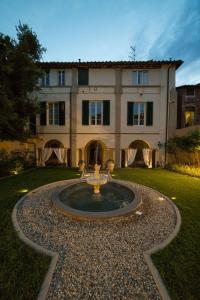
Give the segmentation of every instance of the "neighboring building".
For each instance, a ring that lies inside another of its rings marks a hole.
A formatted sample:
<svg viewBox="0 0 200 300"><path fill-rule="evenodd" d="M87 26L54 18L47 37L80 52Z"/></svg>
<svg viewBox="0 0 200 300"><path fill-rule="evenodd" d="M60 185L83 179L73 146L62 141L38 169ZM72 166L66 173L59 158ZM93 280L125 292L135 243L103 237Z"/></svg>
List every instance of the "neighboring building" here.
<svg viewBox="0 0 200 300"><path fill-rule="evenodd" d="M200 82L199 84L193 85L185 85L177 87L177 129L191 126L200 125Z"/></svg>
<svg viewBox="0 0 200 300"><path fill-rule="evenodd" d="M64 162L69 166L77 167L79 160L85 160L87 168L94 165L96 159L104 167L108 159L113 159L118 167L132 166L136 165L148 167L165 164L166 156L164 144L168 138L174 135L176 128L177 105L176 100L175 75L177 69L183 62L179 60L175 61L154 61L87 62L44 62L39 65L44 71L44 75L41 81L41 89L39 93L40 109L41 113L37 116L35 145L38 165L44 165L54 161Z"/></svg>

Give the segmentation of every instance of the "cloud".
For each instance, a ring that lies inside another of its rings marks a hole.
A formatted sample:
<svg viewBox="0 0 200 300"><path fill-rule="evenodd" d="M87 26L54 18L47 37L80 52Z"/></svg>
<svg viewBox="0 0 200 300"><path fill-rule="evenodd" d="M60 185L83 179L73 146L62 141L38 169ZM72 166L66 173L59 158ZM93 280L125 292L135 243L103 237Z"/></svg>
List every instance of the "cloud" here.
<svg viewBox="0 0 200 300"><path fill-rule="evenodd" d="M200 58L189 63L177 71L177 76L176 85L178 86L186 84L195 84L200 83Z"/></svg>
<svg viewBox="0 0 200 300"><path fill-rule="evenodd" d="M190 1L186 1L184 7L179 13L176 18L169 20L168 26L165 27L158 38L154 42L149 50L148 54L148 58L159 59L166 59L170 58L175 59L182 59L185 63L177 73L177 84L190 84L200 82L200 33L199 35L200 27L200 2L197 0L192 0Z"/></svg>

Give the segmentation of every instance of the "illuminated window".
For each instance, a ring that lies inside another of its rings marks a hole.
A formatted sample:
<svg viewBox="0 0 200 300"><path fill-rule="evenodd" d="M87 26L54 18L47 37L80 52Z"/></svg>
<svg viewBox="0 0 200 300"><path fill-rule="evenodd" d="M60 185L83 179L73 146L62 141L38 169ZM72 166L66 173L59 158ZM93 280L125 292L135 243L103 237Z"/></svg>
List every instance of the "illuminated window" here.
<svg viewBox="0 0 200 300"><path fill-rule="evenodd" d="M90 125L102 125L103 123L103 101L90 101L89 104L89 115Z"/></svg>
<svg viewBox="0 0 200 300"><path fill-rule="evenodd" d="M184 114L185 120L185 127L193 126L194 125L194 121L195 113L194 108L187 108L187 109Z"/></svg>
<svg viewBox="0 0 200 300"><path fill-rule="evenodd" d="M145 107L144 103L134 103L133 116L133 125L144 125L145 119L144 121L145 117Z"/></svg>
<svg viewBox="0 0 200 300"><path fill-rule="evenodd" d="M49 103L49 125L59 125L59 103Z"/></svg>

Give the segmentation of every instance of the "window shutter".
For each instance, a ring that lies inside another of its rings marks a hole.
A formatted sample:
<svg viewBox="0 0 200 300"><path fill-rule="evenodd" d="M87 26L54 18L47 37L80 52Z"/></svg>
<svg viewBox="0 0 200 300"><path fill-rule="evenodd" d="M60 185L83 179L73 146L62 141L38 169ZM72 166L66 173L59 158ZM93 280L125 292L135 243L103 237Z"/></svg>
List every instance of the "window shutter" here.
<svg viewBox="0 0 200 300"><path fill-rule="evenodd" d="M40 102L40 125L46 125L46 102Z"/></svg>
<svg viewBox="0 0 200 300"><path fill-rule="evenodd" d="M133 125L133 116L134 106L134 102L127 102L127 125L129 126Z"/></svg>
<svg viewBox="0 0 200 300"><path fill-rule="evenodd" d="M147 102L147 111L146 122L146 126L152 126L153 124L153 102Z"/></svg>
<svg viewBox="0 0 200 300"><path fill-rule="evenodd" d="M82 103L82 125L89 125L89 101L87 100L83 100Z"/></svg>
<svg viewBox="0 0 200 300"><path fill-rule="evenodd" d="M89 70L87 69L79 69L78 72L78 85L88 85L89 83L89 74L88 76Z"/></svg>
<svg viewBox="0 0 200 300"><path fill-rule="evenodd" d="M44 74L41 78L41 84L44 88L45 84L45 76Z"/></svg>
<svg viewBox="0 0 200 300"><path fill-rule="evenodd" d="M65 103L64 101L60 101L59 104L59 125L65 125Z"/></svg>
<svg viewBox="0 0 200 300"><path fill-rule="evenodd" d="M65 84L65 71L62 71L62 86L66 85Z"/></svg>
<svg viewBox="0 0 200 300"><path fill-rule="evenodd" d="M103 100L103 125L110 125L110 100Z"/></svg>
<svg viewBox="0 0 200 300"><path fill-rule="evenodd" d="M61 86L61 71L58 71L58 85Z"/></svg>
<svg viewBox="0 0 200 300"><path fill-rule="evenodd" d="M46 73L46 86L49 86L50 84L50 74L48 70Z"/></svg>
<svg viewBox="0 0 200 300"><path fill-rule="evenodd" d="M132 79L133 85L138 85L138 72L137 71L133 71L132 74Z"/></svg>

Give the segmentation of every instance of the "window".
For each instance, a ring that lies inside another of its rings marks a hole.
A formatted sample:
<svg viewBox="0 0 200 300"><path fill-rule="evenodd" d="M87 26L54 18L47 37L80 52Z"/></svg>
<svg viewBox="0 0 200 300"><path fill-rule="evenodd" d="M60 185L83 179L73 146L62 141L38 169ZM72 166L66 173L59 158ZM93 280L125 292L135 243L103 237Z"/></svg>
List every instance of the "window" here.
<svg viewBox="0 0 200 300"><path fill-rule="evenodd" d="M110 125L110 100L105 100L99 101L101 100L95 101L83 100L82 103L82 125Z"/></svg>
<svg viewBox="0 0 200 300"><path fill-rule="evenodd" d="M89 83L89 70L87 69L79 69L78 72L78 85L88 85Z"/></svg>
<svg viewBox="0 0 200 300"><path fill-rule="evenodd" d="M50 84L50 72L49 71L45 71L42 77L42 78L41 82L42 86L49 86Z"/></svg>
<svg viewBox="0 0 200 300"><path fill-rule="evenodd" d="M184 111L185 123L185 127L193 126L194 124L195 112L195 108L191 107L192 108L186 108L185 113Z"/></svg>
<svg viewBox="0 0 200 300"><path fill-rule="evenodd" d="M48 103L48 106L47 104L44 100L43 102L40 102L40 125L65 125L65 101L53 102Z"/></svg>
<svg viewBox="0 0 200 300"><path fill-rule="evenodd" d="M133 118L133 125L144 125L144 103L134 103Z"/></svg>
<svg viewBox="0 0 200 300"><path fill-rule="evenodd" d="M140 103L138 102L127 102L127 124L128 126L137 125L141 126L145 125L148 126L153 126L153 102Z"/></svg>
<svg viewBox="0 0 200 300"><path fill-rule="evenodd" d="M49 103L49 125L59 125L59 102L55 103Z"/></svg>
<svg viewBox="0 0 200 300"><path fill-rule="evenodd" d="M195 95L195 91L193 87L187 87L186 94L188 96L194 96Z"/></svg>
<svg viewBox="0 0 200 300"><path fill-rule="evenodd" d="M59 86L64 86L65 84L65 72L63 69L62 71L58 71L58 82Z"/></svg>
<svg viewBox="0 0 200 300"><path fill-rule="evenodd" d="M92 125L102 125L103 117L102 119L103 113L103 102L101 101L90 101L89 104L89 124Z"/></svg>
<svg viewBox="0 0 200 300"><path fill-rule="evenodd" d="M133 78L132 77L133 81L133 85L148 85L148 71L134 71L132 74Z"/></svg>

